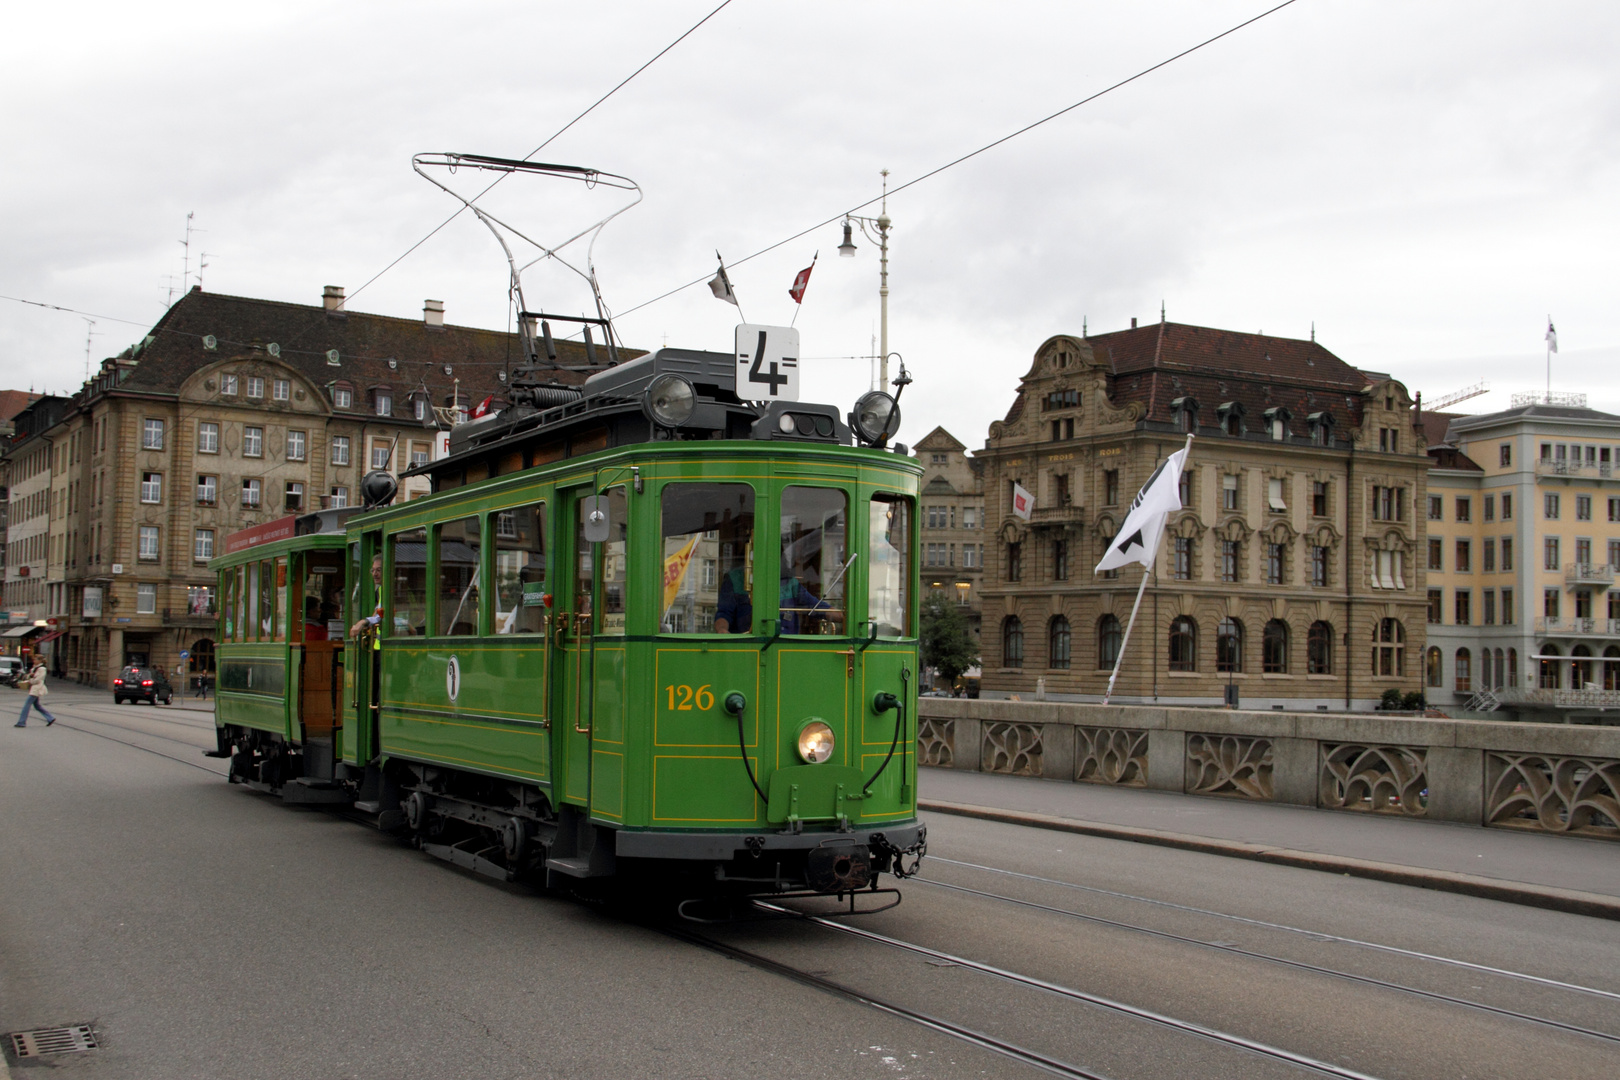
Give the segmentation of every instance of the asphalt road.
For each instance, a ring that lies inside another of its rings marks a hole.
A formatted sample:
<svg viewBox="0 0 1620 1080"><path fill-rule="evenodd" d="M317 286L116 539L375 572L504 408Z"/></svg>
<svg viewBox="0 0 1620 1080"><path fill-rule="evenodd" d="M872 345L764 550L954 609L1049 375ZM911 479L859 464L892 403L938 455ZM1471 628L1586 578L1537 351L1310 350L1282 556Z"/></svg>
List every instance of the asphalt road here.
<svg viewBox="0 0 1620 1080"><path fill-rule="evenodd" d="M191 709L111 705L110 695L61 689L47 700L62 722L0 733L0 1032L91 1022L102 1048L47 1063L106 1078L485 1078L1034 1077L1044 1073L950 1034L783 976L767 960L925 1015L966 1026L1105 1077L1276 1077L1312 1075L1298 1066L1054 991L1058 987L1381 1077L1613 1077L1620 1054L1620 923L1302 870L954 817L933 817L924 880L905 883L902 907L857 922L893 941L866 940L816 923L763 922L700 932L757 958L744 963L603 909L466 874L330 812L289 807L223 782L223 763L199 756L212 742L211 715ZM1614 1036L1610 1040L1445 1001L1449 995ZM1052 984L1034 989L961 962L980 962ZM1382 979L1427 992L1425 997L1378 984ZM1404 949L1476 966L1418 959Z"/></svg>

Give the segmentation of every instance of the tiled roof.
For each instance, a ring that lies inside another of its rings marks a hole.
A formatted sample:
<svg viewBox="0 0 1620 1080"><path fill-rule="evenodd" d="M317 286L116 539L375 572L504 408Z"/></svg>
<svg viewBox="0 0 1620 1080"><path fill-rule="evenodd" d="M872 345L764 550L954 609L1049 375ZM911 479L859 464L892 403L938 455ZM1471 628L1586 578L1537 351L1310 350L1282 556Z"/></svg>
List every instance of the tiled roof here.
<svg viewBox="0 0 1620 1080"><path fill-rule="evenodd" d="M21 410L34 401L39 399L42 395L20 390L0 390L0 420L9 420L16 416Z"/></svg>
<svg viewBox="0 0 1620 1080"><path fill-rule="evenodd" d="M1096 359L1110 369L1114 403L1136 400L1148 406L1147 420L1171 421L1173 400L1190 395L1199 402L1201 423L1214 423L1214 409L1228 401L1241 402L1252 426L1268 407L1285 407L1297 422L1316 411L1331 411L1340 425L1360 423L1361 391L1369 384L1366 376L1315 342L1165 322L1089 337Z"/></svg>
<svg viewBox="0 0 1620 1080"><path fill-rule="evenodd" d="M521 339L517 334L452 325L429 327L424 321L351 311L330 312L319 306L206 293L196 286L171 307L152 329L149 341L134 353L135 366L119 383L120 390L172 395L200 365L234 357L268 359L267 348L273 342L280 348L279 360L321 386L343 380L361 392L368 386L387 385L394 389L397 410L405 407L403 394L425 383L436 404L448 404L454 379L459 379L463 400L475 403L504 389L498 375L522 362ZM557 341L561 364L582 367L586 361L583 344ZM585 371L558 371L559 382L578 385ZM218 342L212 351L205 347L205 337L210 335ZM337 350L338 364L329 364L328 350ZM598 358L605 362L607 350L599 347Z"/></svg>
<svg viewBox="0 0 1620 1080"><path fill-rule="evenodd" d="M1450 423L1463 414L1430 411L1422 413L1422 428L1425 441L1432 448L1446 442L1446 436Z"/></svg>
<svg viewBox="0 0 1620 1080"><path fill-rule="evenodd" d="M1448 445L1439 445L1430 447L1428 452L1432 468L1451 469L1464 471L1483 472L1483 468L1465 454Z"/></svg>

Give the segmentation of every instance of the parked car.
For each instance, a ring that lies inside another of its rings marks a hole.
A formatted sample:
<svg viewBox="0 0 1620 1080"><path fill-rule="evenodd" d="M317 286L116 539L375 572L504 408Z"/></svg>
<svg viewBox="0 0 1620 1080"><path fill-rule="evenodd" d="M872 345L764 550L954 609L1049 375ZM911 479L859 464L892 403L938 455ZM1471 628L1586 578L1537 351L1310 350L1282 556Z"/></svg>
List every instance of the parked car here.
<svg viewBox="0 0 1620 1080"><path fill-rule="evenodd" d="M19 681L27 672L27 668L22 658L11 656L0 656L0 684L16 687Z"/></svg>
<svg viewBox="0 0 1620 1080"><path fill-rule="evenodd" d="M113 689L115 704L145 700L155 706L160 698L164 704L172 704L173 688L162 671L158 668L130 666L125 668L114 681Z"/></svg>

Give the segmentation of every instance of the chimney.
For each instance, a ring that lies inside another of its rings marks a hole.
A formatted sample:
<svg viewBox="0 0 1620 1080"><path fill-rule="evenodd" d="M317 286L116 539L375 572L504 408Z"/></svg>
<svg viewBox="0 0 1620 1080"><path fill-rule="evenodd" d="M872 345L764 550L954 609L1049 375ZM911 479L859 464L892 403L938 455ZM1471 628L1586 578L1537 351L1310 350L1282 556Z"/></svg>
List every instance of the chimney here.
<svg viewBox="0 0 1620 1080"><path fill-rule="evenodd" d="M429 327L444 327L444 301L428 299L424 303L424 324Z"/></svg>
<svg viewBox="0 0 1620 1080"><path fill-rule="evenodd" d="M1131 328L1133 329L1137 328L1137 318L1132 316L1131 321Z"/></svg>
<svg viewBox="0 0 1620 1080"><path fill-rule="evenodd" d="M338 285L326 285L323 291L323 303L325 311L342 311L345 300L345 287Z"/></svg>

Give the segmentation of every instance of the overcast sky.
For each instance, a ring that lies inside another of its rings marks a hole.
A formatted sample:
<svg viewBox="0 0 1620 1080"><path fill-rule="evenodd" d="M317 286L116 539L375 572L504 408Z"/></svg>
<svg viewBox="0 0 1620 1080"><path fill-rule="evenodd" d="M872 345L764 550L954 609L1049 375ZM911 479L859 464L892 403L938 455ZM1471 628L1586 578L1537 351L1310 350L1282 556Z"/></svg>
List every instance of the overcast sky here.
<svg viewBox="0 0 1620 1080"><path fill-rule="evenodd" d="M1620 412L1620 198L1620 4L1593 0L1532 4L1300 0L1250 27L892 198L890 343L913 371L901 439L912 442L938 422L978 447L1041 342L1055 333L1106 332L1157 317L1162 300L1172 321L1301 337L1310 333L1352 365L1390 372L1430 400L1484 378L1493 389L1463 411L1505 409L1511 392L1545 387L1543 335L1549 313L1560 331L1551 387L1589 392L1592 406ZM314 304L327 283L347 286L353 309L419 318L424 298L443 299L450 322L499 328L508 324L504 260L490 235L469 215L455 221L355 298L355 290L450 214L456 204L411 172L410 154L431 149L523 157L720 2L187 4L154 3L24 5L12 11L0 53L8 165L0 174L0 294L97 313L95 360L137 341L180 285L186 212L195 211L191 269L206 251L205 290ZM822 254L801 313L806 397L847 402L866 387L878 318L876 246L841 260L836 223L749 262L744 257L878 195L882 168L896 187L1268 9L1268 0L1006 3L735 0L538 156L631 176L646 198L602 233L593 257L626 343L730 350L737 312L700 285L644 307L645 301L712 272L719 248L751 322L791 320L788 285L818 248ZM78 316L0 300L0 386L70 391L83 379L87 323ZM619 192L518 176L492 192L487 206L541 241L556 242L618 207ZM529 306L579 313L590 301L578 278L542 264L525 276Z"/></svg>

